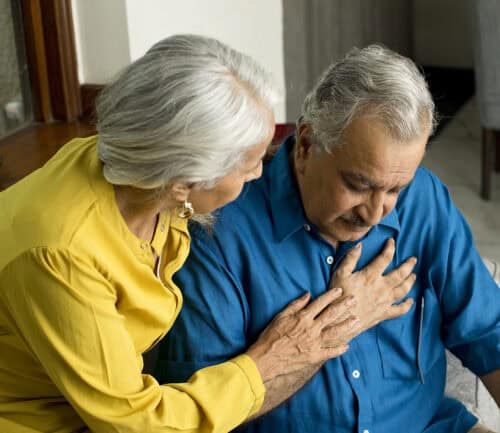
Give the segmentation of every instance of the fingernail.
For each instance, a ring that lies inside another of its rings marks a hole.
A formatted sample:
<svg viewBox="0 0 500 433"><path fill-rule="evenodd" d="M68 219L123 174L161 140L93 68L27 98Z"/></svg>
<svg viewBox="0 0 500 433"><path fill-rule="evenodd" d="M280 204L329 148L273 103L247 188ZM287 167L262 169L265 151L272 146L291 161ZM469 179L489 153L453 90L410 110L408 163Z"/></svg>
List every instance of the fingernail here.
<svg viewBox="0 0 500 433"><path fill-rule="evenodd" d="M355 250L359 250L362 246L362 244L360 241L354 248Z"/></svg>

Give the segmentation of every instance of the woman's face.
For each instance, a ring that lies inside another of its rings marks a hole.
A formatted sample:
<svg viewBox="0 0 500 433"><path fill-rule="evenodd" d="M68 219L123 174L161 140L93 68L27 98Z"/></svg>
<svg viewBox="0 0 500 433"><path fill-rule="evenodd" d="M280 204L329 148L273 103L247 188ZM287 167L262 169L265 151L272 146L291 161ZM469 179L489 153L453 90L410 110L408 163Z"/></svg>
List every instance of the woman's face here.
<svg viewBox="0 0 500 433"><path fill-rule="evenodd" d="M234 170L221 179L211 189L192 189L187 200L191 202L196 213L203 214L209 213L219 208L236 199L240 194L245 183L260 177L262 173L262 160L271 141L274 134L274 117L271 115L270 123L269 134L263 141L248 149L243 158L243 162Z"/></svg>

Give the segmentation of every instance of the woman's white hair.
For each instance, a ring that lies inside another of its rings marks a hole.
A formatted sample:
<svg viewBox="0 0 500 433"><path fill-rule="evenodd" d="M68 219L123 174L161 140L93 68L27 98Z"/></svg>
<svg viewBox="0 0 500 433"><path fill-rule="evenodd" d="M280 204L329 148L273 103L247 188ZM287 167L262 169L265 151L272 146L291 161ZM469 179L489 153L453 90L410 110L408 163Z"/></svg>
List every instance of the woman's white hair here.
<svg viewBox="0 0 500 433"><path fill-rule="evenodd" d="M270 131L269 112L278 97L270 75L251 58L212 38L194 35L176 35L158 42L142 57L124 69L114 81L103 89L96 103L99 157L104 166L104 176L111 184L132 186L145 189L161 189L173 180L180 180L207 188L239 165L246 150L265 139Z"/></svg>
<svg viewBox="0 0 500 433"><path fill-rule="evenodd" d="M364 116L369 116L381 122L393 138L402 142L406 142L428 131L432 133L436 124L434 103L425 79L411 60L379 45L371 45L363 49L354 48L340 61L331 65L323 74L316 86L307 96L304 102L298 124L309 124L311 128L309 138L318 152L330 152L334 147L342 145L342 135L344 131L354 119Z"/></svg>

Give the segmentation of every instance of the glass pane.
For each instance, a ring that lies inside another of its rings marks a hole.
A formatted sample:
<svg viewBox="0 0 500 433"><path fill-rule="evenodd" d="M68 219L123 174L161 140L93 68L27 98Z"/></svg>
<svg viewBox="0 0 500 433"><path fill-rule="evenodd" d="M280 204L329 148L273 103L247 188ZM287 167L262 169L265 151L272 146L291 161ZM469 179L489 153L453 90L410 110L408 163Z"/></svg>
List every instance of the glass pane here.
<svg viewBox="0 0 500 433"><path fill-rule="evenodd" d="M7 135L18 129L23 127L32 122L33 117L27 63L24 45L24 38L22 21L21 17L20 0L0 0L0 137Z"/></svg>

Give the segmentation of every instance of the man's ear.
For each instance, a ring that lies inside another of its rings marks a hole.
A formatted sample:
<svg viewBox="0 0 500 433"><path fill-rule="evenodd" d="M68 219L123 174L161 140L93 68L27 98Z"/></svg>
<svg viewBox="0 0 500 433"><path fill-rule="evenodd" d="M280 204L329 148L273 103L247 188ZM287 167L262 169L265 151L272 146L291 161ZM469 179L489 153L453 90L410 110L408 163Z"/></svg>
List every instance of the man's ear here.
<svg viewBox="0 0 500 433"><path fill-rule="evenodd" d="M313 150L311 142L309 138L311 134L311 128L309 124L300 124L297 130L296 138L296 142L294 148L294 163L296 170L297 174L303 174L307 161L311 158Z"/></svg>
<svg viewBox="0 0 500 433"><path fill-rule="evenodd" d="M184 182L175 181L170 184L170 195L173 200L177 202L182 202L187 201L193 185L189 185Z"/></svg>

